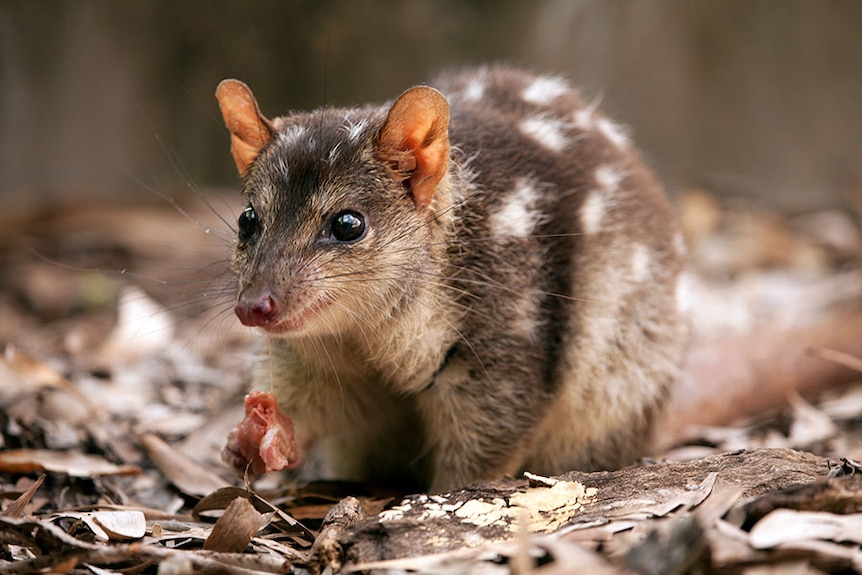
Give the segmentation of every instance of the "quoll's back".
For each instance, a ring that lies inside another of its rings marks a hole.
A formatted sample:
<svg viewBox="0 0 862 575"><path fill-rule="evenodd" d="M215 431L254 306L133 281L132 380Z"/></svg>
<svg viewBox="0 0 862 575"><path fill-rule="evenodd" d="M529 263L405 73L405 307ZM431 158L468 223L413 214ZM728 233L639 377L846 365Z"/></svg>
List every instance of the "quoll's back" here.
<svg viewBox="0 0 862 575"><path fill-rule="evenodd" d="M248 90L219 96L250 207L242 216L235 265L239 278L238 314L243 323L262 328L272 337L270 354L259 367L258 387L273 387L284 411L293 418L308 472L357 479L412 479L436 491L527 469L541 473L615 467L629 462L646 450L654 417L682 360L687 334L680 283L684 249L667 199L624 133L559 79L500 68L485 68L443 77L429 87L411 88L390 106L329 110L265 120Z"/></svg>

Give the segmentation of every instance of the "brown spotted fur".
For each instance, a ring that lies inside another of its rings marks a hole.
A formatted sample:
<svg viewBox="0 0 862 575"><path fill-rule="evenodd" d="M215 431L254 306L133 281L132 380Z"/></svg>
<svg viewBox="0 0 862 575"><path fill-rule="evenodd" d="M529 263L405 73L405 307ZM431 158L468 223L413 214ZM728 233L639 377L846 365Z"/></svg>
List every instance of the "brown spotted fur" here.
<svg viewBox="0 0 862 575"><path fill-rule="evenodd" d="M541 473L617 467L645 453L655 416L682 361L687 329L679 283L684 257L673 214L659 184L618 129L562 82L504 68L481 68L443 77L432 83L449 100L449 162L426 207L411 198L409 162L396 167L377 147L390 105L296 113L267 121L274 134L245 167L243 191L262 224L255 240L238 244L234 259L240 304L271 293L286 316L321 297L333 303L306 321L302 330L271 337L256 371L257 387L275 390L283 409L294 419L300 444L308 451L305 474L404 482L438 491L525 470ZM346 246L320 240L333 212L353 209L366 216L367 236Z"/></svg>

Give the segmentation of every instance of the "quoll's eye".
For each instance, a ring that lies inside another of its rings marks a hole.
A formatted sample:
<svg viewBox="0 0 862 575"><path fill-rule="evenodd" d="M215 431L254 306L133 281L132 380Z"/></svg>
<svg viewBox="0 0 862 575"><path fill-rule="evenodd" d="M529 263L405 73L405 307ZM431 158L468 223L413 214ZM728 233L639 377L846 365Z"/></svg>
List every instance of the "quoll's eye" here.
<svg viewBox="0 0 862 575"><path fill-rule="evenodd" d="M333 238L341 242L350 242L358 240L364 235L366 228L364 217L360 214L354 211L345 211L337 214L333 219L331 225L331 233Z"/></svg>
<svg viewBox="0 0 862 575"><path fill-rule="evenodd" d="M249 242L257 232L259 227L257 216L253 207L249 205L240 215L238 221L238 234L240 242Z"/></svg>

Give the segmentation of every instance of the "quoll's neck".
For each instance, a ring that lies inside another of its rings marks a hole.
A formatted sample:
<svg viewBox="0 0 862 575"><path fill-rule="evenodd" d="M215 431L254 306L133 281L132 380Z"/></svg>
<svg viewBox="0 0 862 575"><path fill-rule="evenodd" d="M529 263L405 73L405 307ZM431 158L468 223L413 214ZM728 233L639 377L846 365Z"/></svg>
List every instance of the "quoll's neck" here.
<svg viewBox="0 0 862 575"><path fill-rule="evenodd" d="M276 345L290 348L297 358L313 372L337 373L338 378L355 377L361 380L376 379L385 382L397 382L400 392L417 392L425 388L445 359L446 353L459 337L456 326L459 321L459 313L446 294L447 288L440 285L423 285L403 296L403 300L379 324L367 329L355 329L332 335L274 340Z"/></svg>

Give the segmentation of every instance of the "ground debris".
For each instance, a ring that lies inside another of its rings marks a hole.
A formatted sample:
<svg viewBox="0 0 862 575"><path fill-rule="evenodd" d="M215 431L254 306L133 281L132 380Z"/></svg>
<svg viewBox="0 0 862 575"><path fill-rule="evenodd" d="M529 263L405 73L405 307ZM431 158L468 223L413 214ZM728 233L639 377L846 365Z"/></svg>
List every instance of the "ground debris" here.
<svg viewBox="0 0 862 575"><path fill-rule="evenodd" d="M284 473L251 480L229 470L220 457L226 436L242 417L242 399L249 387L250 335L231 320L231 290L223 276L228 244L210 245L170 207L87 207L41 214L34 245L23 245L26 216L16 215L14 228L0 225L0 348L0 572L157 572L281 573L382 571L421 573L809 573L862 570L859 516L862 512L862 385L822 391L834 383L860 381L860 237L852 219L832 213L786 220L760 212L736 216L700 195L687 227L694 266L712 285L716 307L700 307L699 329L710 326L708 345L696 346L694 368L720 386L734 373L754 369L743 357L733 366L707 361L733 338L735 349L766 355L789 348L789 337L804 334L812 344L789 360L754 374L764 382L764 394L784 407L767 410L734 402L731 387L716 412L753 407L758 415L730 426L691 426L652 461L618 471L515 478L441 494L407 494L330 481L298 486ZM759 327L764 316L796 320L808 313L812 321L782 334ZM805 377L819 384L790 395L782 386ZM83 222L95 242L75 243L66 239ZM169 280L171 269L194 269L191 279ZM197 246L188 250L165 250L165 245ZM822 229L825 220L841 234Z"/></svg>

